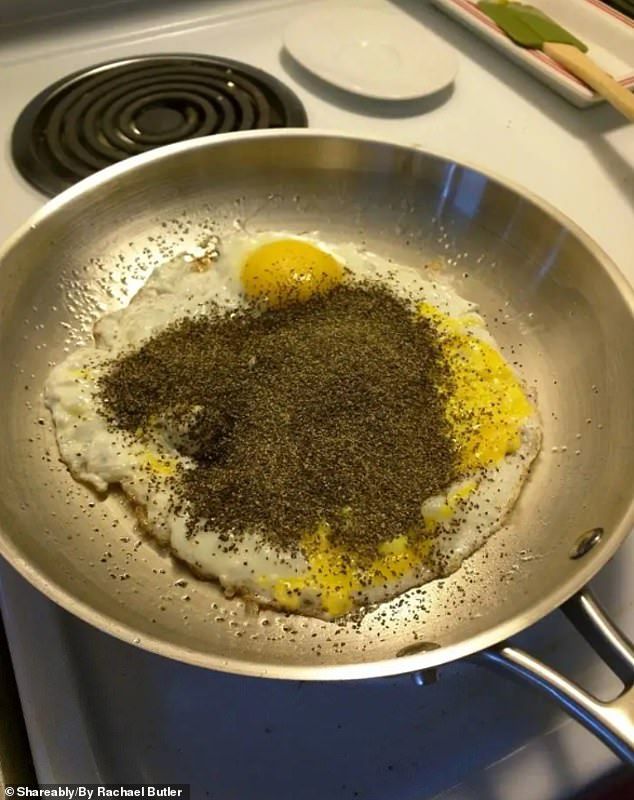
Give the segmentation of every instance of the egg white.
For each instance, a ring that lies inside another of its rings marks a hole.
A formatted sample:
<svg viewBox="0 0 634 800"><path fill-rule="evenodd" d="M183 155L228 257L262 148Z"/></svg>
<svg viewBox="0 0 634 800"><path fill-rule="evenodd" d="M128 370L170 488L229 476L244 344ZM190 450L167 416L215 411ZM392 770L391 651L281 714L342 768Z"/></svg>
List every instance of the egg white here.
<svg viewBox="0 0 634 800"><path fill-rule="evenodd" d="M454 319L469 319L469 331L497 349L474 305L440 282L426 280L416 268L397 264L350 244L328 245L316 235L299 237L284 232L253 234L238 231L221 244L218 257L208 268L199 269L200 262L190 254L181 254L157 268L127 307L101 317L94 329L95 345L78 349L52 370L45 386L45 401L52 414L60 453L74 477L102 492L118 483L138 511L143 528L200 576L217 580L228 593L242 593L265 605L277 605L274 588L278 581L303 576L310 567L305 556L280 553L254 534L241 532L230 551L215 532L201 529L189 535L186 516L175 513L170 504L169 470L176 466L191 467L194 463L176 450L167 436L156 442L154 452L120 431L110 428L99 410L96 386L108 363L119 354L136 347L177 320L205 313L214 304L233 309L243 304L239 271L247 255L264 243L283 238L300 238L322 248L338 260L354 278L386 281L394 292L432 305ZM423 562L401 577L358 591L353 598L356 606L383 602L408 589L456 570L501 524L519 494L541 443L541 427L536 413L522 425L520 448L478 476L468 503L451 504L452 529L438 533L435 566ZM300 612L328 618L315 590L307 587L301 591ZM448 507L446 495L428 500L425 508Z"/></svg>

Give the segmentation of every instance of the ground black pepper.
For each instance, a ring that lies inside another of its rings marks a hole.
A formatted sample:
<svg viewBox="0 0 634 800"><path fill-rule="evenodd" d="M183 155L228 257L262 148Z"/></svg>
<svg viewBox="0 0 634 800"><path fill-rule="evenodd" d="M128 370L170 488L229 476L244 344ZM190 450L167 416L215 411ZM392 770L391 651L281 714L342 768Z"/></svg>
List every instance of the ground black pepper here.
<svg viewBox="0 0 634 800"><path fill-rule="evenodd" d="M202 317L184 319L112 362L98 385L102 409L112 425L138 436L162 429L179 451L193 457L194 468L179 470L173 480L174 504L189 517L189 530L212 529L226 536L248 530L259 532L276 547L294 553L302 536L324 521L330 523L331 541L359 557L376 555L379 543L403 534L414 535L421 525L421 501L447 487L458 475L457 455L445 417L442 387L447 389L450 377L443 359L438 335L430 321L414 315L409 303L380 284L348 283L305 301L270 310L251 305L231 312L213 311Z"/></svg>

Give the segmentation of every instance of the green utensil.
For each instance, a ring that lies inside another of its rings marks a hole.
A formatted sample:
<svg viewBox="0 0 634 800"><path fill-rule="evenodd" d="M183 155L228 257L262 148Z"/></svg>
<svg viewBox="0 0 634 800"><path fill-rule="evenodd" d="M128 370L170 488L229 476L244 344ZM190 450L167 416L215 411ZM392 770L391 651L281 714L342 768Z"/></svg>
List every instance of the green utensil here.
<svg viewBox="0 0 634 800"><path fill-rule="evenodd" d="M489 17L514 41L521 46L533 49L541 49L544 42L554 42L573 45L583 52L587 52L587 46L538 9L532 6L514 2L505 3L491 2L478 2L478 8Z"/></svg>
<svg viewBox="0 0 634 800"><path fill-rule="evenodd" d="M525 48L541 50L601 95L628 119L634 122L634 96L586 55L588 47L582 42L536 7L515 2L492 2L483 0L476 5L482 12L496 23L501 30L515 43Z"/></svg>

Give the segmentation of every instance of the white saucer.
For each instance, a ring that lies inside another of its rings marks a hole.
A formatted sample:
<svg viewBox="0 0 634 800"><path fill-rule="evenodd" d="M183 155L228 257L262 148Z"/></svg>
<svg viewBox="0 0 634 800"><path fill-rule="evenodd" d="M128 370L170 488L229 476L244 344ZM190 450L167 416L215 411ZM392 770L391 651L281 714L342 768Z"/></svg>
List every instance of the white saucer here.
<svg viewBox="0 0 634 800"><path fill-rule="evenodd" d="M294 20L284 32L284 44L292 56L308 70L334 85L351 92L375 99L410 100L434 93L452 83L457 71L457 59L453 50L424 28L421 24L398 13L376 9L326 3Z"/></svg>

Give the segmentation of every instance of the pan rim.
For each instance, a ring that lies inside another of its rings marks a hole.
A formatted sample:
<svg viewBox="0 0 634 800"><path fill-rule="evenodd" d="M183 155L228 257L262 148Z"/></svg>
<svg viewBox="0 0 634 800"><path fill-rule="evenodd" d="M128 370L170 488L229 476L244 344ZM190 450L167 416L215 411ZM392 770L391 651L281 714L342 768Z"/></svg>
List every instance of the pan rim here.
<svg viewBox="0 0 634 800"><path fill-rule="evenodd" d="M536 622L558 607L586 584L616 552L634 525L634 496L616 529L584 562L573 576L538 603L505 621L452 645L399 658L331 665L286 665L227 658L171 642L164 637L146 634L79 599L58 583L50 580L27 560L5 534L0 520L0 554L23 577L50 600L83 621L122 641L153 653L196 666L244 676L296 680L346 680L384 677L430 668L472 655L513 636ZM590 236L566 215L541 197L521 185L469 160L458 160L446 153L408 145L385 138L361 136L325 129L289 128L224 134L200 138L165 146L109 167L81 181L47 202L9 237L0 249L0 263L28 232L77 198L143 164L169 157L180 152L219 146L240 140L292 138L343 139L427 155L477 172L528 201L551 217L578 239L599 262L618 290L634 316L634 289L616 264Z"/></svg>

